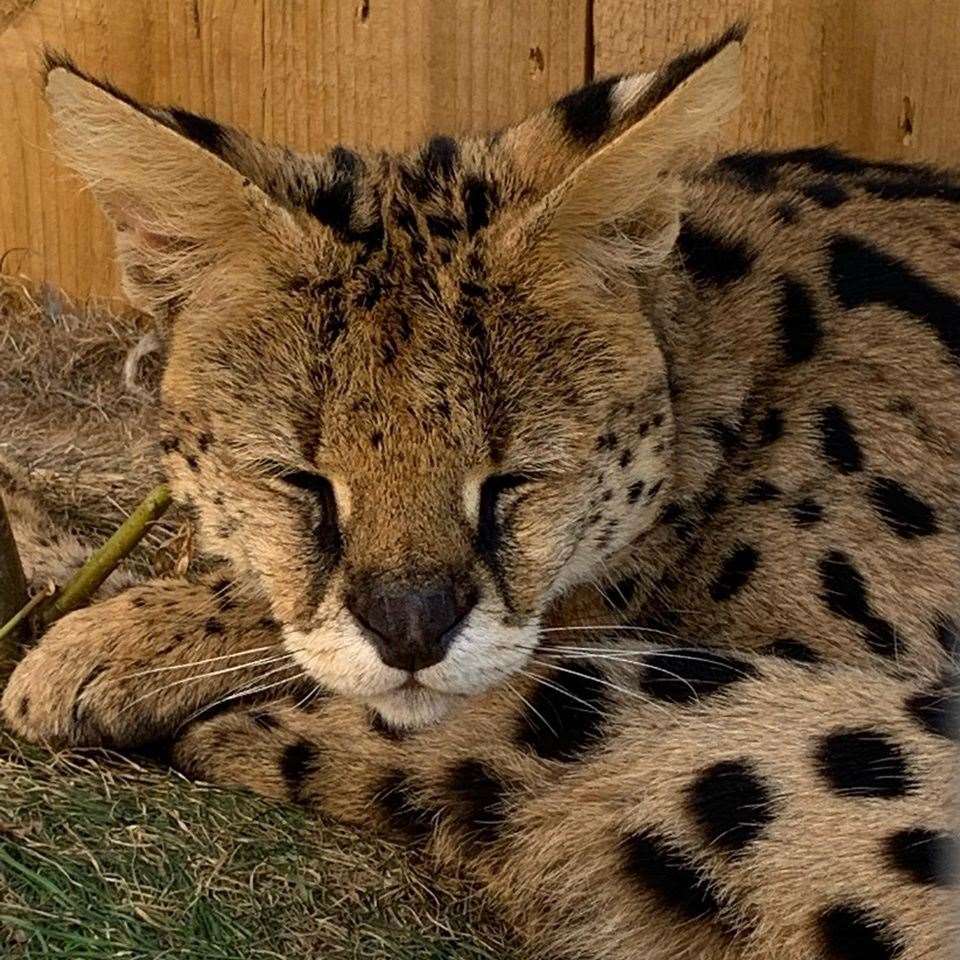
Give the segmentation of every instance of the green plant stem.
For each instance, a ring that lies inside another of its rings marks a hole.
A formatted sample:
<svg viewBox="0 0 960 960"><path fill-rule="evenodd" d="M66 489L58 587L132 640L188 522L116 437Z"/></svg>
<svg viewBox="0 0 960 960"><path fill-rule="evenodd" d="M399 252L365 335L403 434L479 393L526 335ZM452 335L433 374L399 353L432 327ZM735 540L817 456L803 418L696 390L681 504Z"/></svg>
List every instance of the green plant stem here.
<svg viewBox="0 0 960 960"><path fill-rule="evenodd" d="M0 627L8 623L29 601L25 576L2 497L0 495ZM5 664L12 664L16 654L17 643L23 633L23 623L19 623L0 634L0 675Z"/></svg>
<svg viewBox="0 0 960 960"><path fill-rule="evenodd" d="M106 542L91 555L81 568L40 611L38 618L40 625L45 628L68 613L86 604L111 572L136 546L148 531L150 525L160 517L171 504L171 495L168 487L161 484L153 489Z"/></svg>

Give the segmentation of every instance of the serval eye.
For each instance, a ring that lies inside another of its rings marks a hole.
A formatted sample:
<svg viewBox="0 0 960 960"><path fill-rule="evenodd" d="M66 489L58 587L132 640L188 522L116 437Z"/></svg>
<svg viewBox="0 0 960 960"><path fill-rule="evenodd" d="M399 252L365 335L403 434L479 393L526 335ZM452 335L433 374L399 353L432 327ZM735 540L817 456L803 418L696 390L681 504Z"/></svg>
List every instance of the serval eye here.
<svg viewBox="0 0 960 960"><path fill-rule="evenodd" d="M498 548L501 533L496 514L499 499L505 493L531 482L533 478L522 474L499 474L487 477L480 486L476 547L479 553L492 553Z"/></svg>
<svg viewBox="0 0 960 960"><path fill-rule="evenodd" d="M333 496L332 486L327 478L320 474L303 470L285 470L276 474L276 478L288 485L325 499Z"/></svg>
<svg viewBox="0 0 960 960"><path fill-rule="evenodd" d="M342 548L342 539L338 521L338 513L335 492L331 483L325 476L311 471L290 468L279 464L272 464L272 474L275 479L310 496L314 503L313 519L311 525L311 536L321 555L328 559L340 557Z"/></svg>

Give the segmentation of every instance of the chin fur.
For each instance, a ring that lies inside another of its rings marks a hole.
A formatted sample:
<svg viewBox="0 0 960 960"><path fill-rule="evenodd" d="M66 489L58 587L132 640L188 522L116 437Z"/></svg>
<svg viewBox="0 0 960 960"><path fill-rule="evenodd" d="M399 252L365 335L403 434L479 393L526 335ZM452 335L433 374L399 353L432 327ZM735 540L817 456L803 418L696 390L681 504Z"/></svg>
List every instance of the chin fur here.
<svg viewBox="0 0 960 960"><path fill-rule="evenodd" d="M424 688L414 690L396 690L386 694L365 698L365 702L376 711L389 727L400 730L415 730L434 724L447 717L465 698Z"/></svg>

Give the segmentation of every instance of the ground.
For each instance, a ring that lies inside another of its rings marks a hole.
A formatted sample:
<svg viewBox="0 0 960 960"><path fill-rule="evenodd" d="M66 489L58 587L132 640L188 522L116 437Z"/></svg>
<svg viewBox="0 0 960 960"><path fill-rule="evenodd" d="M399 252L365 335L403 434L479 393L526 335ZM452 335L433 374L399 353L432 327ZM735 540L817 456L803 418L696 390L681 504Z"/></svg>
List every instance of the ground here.
<svg viewBox="0 0 960 960"><path fill-rule="evenodd" d="M121 958L204 960L259 958L382 958L386 960L508 960L515 955L478 898L455 899L453 885L444 885L400 848L246 794L192 784L173 773L90 752L51 757L0 734L0 923L0 953L12 960L68 957L72 960L117 960Z"/></svg>

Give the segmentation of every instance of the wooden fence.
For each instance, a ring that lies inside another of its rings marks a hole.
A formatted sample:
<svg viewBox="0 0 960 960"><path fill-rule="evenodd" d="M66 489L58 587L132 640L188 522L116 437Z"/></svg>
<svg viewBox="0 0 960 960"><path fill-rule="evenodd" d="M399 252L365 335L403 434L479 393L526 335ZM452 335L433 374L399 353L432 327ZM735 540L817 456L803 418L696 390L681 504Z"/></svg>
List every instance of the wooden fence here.
<svg viewBox="0 0 960 960"><path fill-rule="evenodd" d="M745 103L726 134L727 145L784 146L830 141L869 156L960 164L960 0L0 0L0 255L6 254L4 269L51 281L78 296L116 292L109 231L90 199L58 164L50 148L46 113L37 83L39 50L45 42L65 50L86 70L110 78L139 98L182 105L301 149L320 150L336 142L402 147L436 131L489 130L518 118L586 80L615 72L650 68L688 44L703 41L739 17L749 17Z"/></svg>

